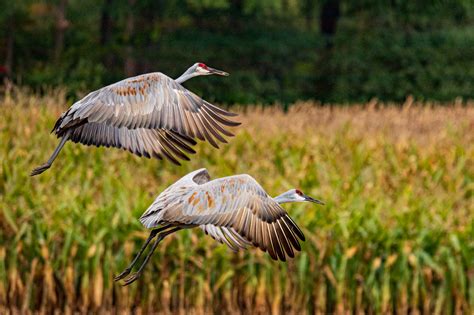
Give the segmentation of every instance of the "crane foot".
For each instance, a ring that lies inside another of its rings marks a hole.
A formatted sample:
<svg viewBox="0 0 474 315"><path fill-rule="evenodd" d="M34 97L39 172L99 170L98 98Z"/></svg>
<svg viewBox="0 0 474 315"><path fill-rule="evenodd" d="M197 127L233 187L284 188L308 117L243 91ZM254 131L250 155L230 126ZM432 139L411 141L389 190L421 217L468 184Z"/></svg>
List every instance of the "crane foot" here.
<svg viewBox="0 0 474 315"><path fill-rule="evenodd" d="M123 286L127 286L135 281L141 276L141 272L138 272L131 275L131 276L126 279L125 280L123 284Z"/></svg>
<svg viewBox="0 0 474 315"><path fill-rule="evenodd" d="M125 270L114 278L114 281L118 281L124 278L128 275L130 274L131 270L131 268L126 268Z"/></svg>
<svg viewBox="0 0 474 315"><path fill-rule="evenodd" d="M51 167L51 164L47 163L45 163L32 170L32 173L31 171L30 176L33 176L38 175L42 173Z"/></svg>

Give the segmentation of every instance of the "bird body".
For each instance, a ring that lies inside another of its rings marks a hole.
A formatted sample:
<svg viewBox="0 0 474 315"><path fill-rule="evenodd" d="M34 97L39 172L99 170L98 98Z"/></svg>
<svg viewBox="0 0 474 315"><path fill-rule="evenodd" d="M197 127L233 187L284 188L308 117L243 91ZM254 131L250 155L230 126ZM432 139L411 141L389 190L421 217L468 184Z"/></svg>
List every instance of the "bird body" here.
<svg viewBox="0 0 474 315"><path fill-rule="evenodd" d="M166 224L178 224L182 226L198 226L215 239L234 250L243 249L250 244L270 253L271 257L275 259L286 260L286 256L295 257L292 248L300 249L298 238L304 241L304 235L279 204L250 176L245 174L226 177L209 181L209 176L205 168L189 174L171 186L156 198L155 202L147 209L140 219L141 223L147 228L152 228Z"/></svg>
<svg viewBox="0 0 474 315"><path fill-rule="evenodd" d="M272 259L286 261L287 256L294 257L294 251L301 250L299 240L304 241L304 234L280 204L288 202L309 201L321 204L323 203L306 195L296 189L292 189L277 197L271 198L254 178L246 174L237 175L211 180L206 169L199 169L183 177L163 191L143 214L140 218L140 222L147 228L164 227L178 229L199 227L207 234L235 251L253 246L269 253ZM122 273L116 280L121 279L129 273ZM126 284L133 282L134 278L126 279Z"/></svg>
<svg viewBox="0 0 474 315"><path fill-rule="evenodd" d="M128 78L90 93L72 105L57 121L52 131L62 140L47 163L32 171L32 175L37 175L48 169L67 140L88 145L122 148L140 156L160 158L165 158L178 165L180 159L189 160L185 153L195 154L192 146L196 144L195 139L206 141L218 149L218 142L227 142L224 136L234 136L225 128L241 124L227 118L236 115L209 103L183 87L181 83L194 76L214 74L227 75L226 73L200 63L192 66L180 77L174 80L160 72L150 73Z"/></svg>

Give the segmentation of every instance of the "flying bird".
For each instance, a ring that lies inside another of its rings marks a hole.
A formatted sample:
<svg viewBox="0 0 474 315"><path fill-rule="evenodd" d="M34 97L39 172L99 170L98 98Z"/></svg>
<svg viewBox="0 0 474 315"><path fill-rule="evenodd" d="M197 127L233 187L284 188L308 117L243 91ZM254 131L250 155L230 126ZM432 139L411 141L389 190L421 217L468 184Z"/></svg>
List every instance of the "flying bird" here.
<svg viewBox="0 0 474 315"><path fill-rule="evenodd" d="M302 250L298 240L305 241L304 234L280 204L292 202L311 202L319 204L325 203L306 195L297 189L292 189L274 198L268 195L256 180L249 175L243 174L211 180L208 171L204 169L199 169L188 174L170 186L160 194L139 219L145 228L153 229L142 247L131 263L114 281L118 281L128 276L142 254L151 241L156 238L148 254L136 272L124 280L124 285L128 285L138 279L160 241L167 236L182 229L198 227L217 241L226 245L234 251L252 246L259 248L263 251L268 252L272 259L286 261L287 256L294 257L294 252Z"/></svg>
<svg viewBox="0 0 474 315"><path fill-rule="evenodd" d="M240 123L226 118L237 115L209 103L183 87L182 83L193 77L211 75L229 76L226 72L212 68L202 63L196 63L175 80L159 72L145 74L123 80L92 92L72 105L56 122L52 131L60 138L60 142L47 162L31 171L31 176L41 174L50 167L67 141L89 145L121 148L139 156L152 157L159 159L167 159L180 166L179 159L190 160L185 153L194 154L195 139L206 141L218 149L218 142L227 143L225 136L234 136L225 127L241 125Z"/></svg>

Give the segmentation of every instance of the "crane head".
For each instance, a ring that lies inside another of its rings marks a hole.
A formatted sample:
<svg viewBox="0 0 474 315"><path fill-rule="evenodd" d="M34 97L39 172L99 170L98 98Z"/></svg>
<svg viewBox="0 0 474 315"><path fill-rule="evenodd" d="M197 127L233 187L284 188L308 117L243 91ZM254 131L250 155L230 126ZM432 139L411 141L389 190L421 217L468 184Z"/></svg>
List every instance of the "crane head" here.
<svg viewBox="0 0 474 315"><path fill-rule="evenodd" d="M324 205L324 202L320 201L321 200L316 199L304 194L300 189L294 189L294 196L296 201L303 201L312 202L317 204Z"/></svg>
<svg viewBox="0 0 474 315"><path fill-rule="evenodd" d="M321 201L304 194L300 189L290 189L290 190L277 197L276 198L277 202L281 203L296 202L312 202L317 204L324 205L324 202Z"/></svg>
<svg viewBox="0 0 474 315"><path fill-rule="evenodd" d="M203 63L197 63L193 66L195 74L198 75L213 75L213 74L222 76L226 76L230 75L226 72L216 69L210 67Z"/></svg>

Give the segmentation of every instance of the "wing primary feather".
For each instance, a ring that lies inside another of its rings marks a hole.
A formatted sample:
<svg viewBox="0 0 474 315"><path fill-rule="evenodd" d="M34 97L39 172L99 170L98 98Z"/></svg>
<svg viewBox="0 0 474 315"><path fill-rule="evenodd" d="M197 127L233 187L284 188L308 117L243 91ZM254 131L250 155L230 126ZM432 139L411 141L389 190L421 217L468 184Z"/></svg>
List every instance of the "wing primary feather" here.
<svg viewBox="0 0 474 315"><path fill-rule="evenodd" d="M216 129L208 122L207 115L202 114L202 120L205 125L206 128L211 132L213 136L221 142L224 143L228 143L226 139L221 136L218 131L214 130Z"/></svg>
<svg viewBox="0 0 474 315"><path fill-rule="evenodd" d="M176 165L180 166L181 165L179 161L173 156L172 156L170 152L168 152L164 145L160 142L160 146L161 148L160 153L164 156L170 161Z"/></svg>
<svg viewBox="0 0 474 315"><path fill-rule="evenodd" d="M287 224L284 219L282 219L278 222L282 224L281 225L284 231L285 235L287 235L289 240L294 248L298 251L302 250L301 249L301 247L298 241L297 237L290 227Z"/></svg>
<svg viewBox="0 0 474 315"><path fill-rule="evenodd" d="M197 138L202 141L206 140L205 139L197 120L197 115L194 115L196 114L186 112L186 116L188 117L189 121L193 127L194 133L196 137Z"/></svg>
<svg viewBox="0 0 474 315"><path fill-rule="evenodd" d="M274 239L273 243L274 245L278 256L281 261L286 261L286 259L282 244L282 242L279 237L279 235L277 231L276 226L272 223L270 225L273 230L273 239Z"/></svg>
<svg viewBox="0 0 474 315"><path fill-rule="evenodd" d="M214 119L212 117L209 113L209 109L205 108L204 109L204 110L206 114L210 121L213 121L213 126L220 132L226 136L233 137L234 135L234 134L228 131L220 125L220 123Z"/></svg>
<svg viewBox="0 0 474 315"><path fill-rule="evenodd" d="M264 223L264 225L267 231L268 241L269 242L267 246L268 250L269 250L268 252L273 260L278 260L274 244L273 243L272 234L270 230L270 224L266 223Z"/></svg>
<svg viewBox="0 0 474 315"><path fill-rule="evenodd" d="M196 136L195 135L194 132L187 115L187 111L185 109L181 109L181 121L183 125L183 132L180 133L185 134L192 138Z"/></svg>
<svg viewBox="0 0 474 315"><path fill-rule="evenodd" d="M254 234L256 222L256 218L251 214L250 215L250 211L249 210L248 221L249 221L247 231L247 238L251 241L254 246L258 246L258 243L256 242L256 238Z"/></svg>
<svg viewBox="0 0 474 315"><path fill-rule="evenodd" d="M303 241L305 241L305 237L303 233L296 224L291 218L290 216L286 215L282 217L288 224L292 229L293 232Z"/></svg>
<svg viewBox="0 0 474 315"><path fill-rule="evenodd" d="M205 100L203 106L207 106L209 107L216 112L223 115L232 117L233 116L238 116L238 114L237 113L233 113L220 108L206 101Z"/></svg>
<svg viewBox="0 0 474 315"><path fill-rule="evenodd" d="M82 128L80 137L82 141L79 141L87 145L91 145L91 139L90 135L92 134L92 130L94 127L93 123L92 125L91 123L90 127L86 128Z"/></svg>
<svg viewBox="0 0 474 315"><path fill-rule="evenodd" d="M196 153L196 151L179 138L175 133L171 132L166 132L167 139L168 139L178 146L180 148L187 152L187 153L194 154Z"/></svg>
<svg viewBox="0 0 474 315"><path fill-rule="evenodd" d="M196 122L193 117L193 113L192 113L188 111L184 111L184 115L183 120L185 120L186 121L190 131L189 136L193 138L198 137L199 131L196 125Z"/></svg>
<svg viewBox="0 0 474 315"><path fill-rule="evenodd" d="M163 157L159 154L161 153L154 152L153 155L153 157L157 158L155 159L163 160Z"/></svg>
<svg viewBox="0 0 474 315"><path fill-rule="evenodd" d="M243 235L251 241L248 234L247 227L247 217L249 214L247 210L247 208L244 208L242 215L242 219L241 223L240 230L242 234Z"/></svg>
<svg viewBox="0 0 474 315"><path fill-rule="evenodd" d="M217 114L211 110L208 111L208 112L210 116L219 122L227 126L231 126L233 127L238 126L242 123L238 122L232 121L222 117Z"/></svg>
<svg viewBox="0 0 474 315"><path fill-rule="evenodd" d="M217 235L216 231L215 226L214 226L210 224L205 224L207 225L202 225L203 229L205 233L205 234L210 235L213 239L222 244L223 244L223 242L219 236Z"/></svg>
<svg viewBox="0 0 474 315"><path fill-rule="evenodd" d="M178 101L177 106L173 106L174 108L174 119L173 128L171 128L179 133L184 134L185 132L183 128L182 121L183 120L179 118L182 117L182 106L180 106L179 101L179 96L177 99Z"/></svg>
<svg viewBox="0 0 474 315"><path fill-rule="evenodd" d="M236 245L234 244L228 240L222 231L220 227L215 227L215 230L218 234L224 243L232 250L236 252L237 250L238 252L238 247L234 246Z"/></svg>
<svg viewBox="0 0 474 315"><path fill-rule="evenodd" d="M260 244L260 248L265 251L266 251L266 245L264 241L262 230L262 225L263 223L259 220L258 224L255 224L255 228L256 242L258 244Z"/></svg>
<svg viewBox="0 0 474 315"><path fill-rule="evenodd" d="M279 240L281 245L284 250L284 252L289 255L287 256L294 257L293 251L291 245L290 245L286 235L284 234L281 226L278 222L282 220L277 220L272 224L278 235Z"/></svg>
<svg viewBox="0 0 474 315"><path fill-rule="evenodd" d="M186 135L184 135L171 131L168 132L172 134L174 134L173 135L182 140L182 141L187 143L188 145L193 146L197 144L197 142L192 138Z"/></svg>
<svg viewBox="0 0 474 315"><path fill-rule="evenodd" d="M106 143L107 143L106 146L107 147L113 146L113 140L114 142L113 133L113 129L109 127L111 126L105 125L105 127Z"/></svg>
<svg viewBox="0 0 474 315"><path fill-rule="evenodd" d="M159 154L161 150L160 149L159 141L157 139L157 135L155 130L148 130L147 134L148 138L149 150L150 155L156 158Z"/></svg>
<svg viewBox="0 0 474 315"><path fill-rule="evenodd" d="M222 228L222 229L229 238L238 246L242 249L246 249L246 244L249 242L244 239L237 233L231 229L226 228Z"/></svg>
<svg viewBox="0 0 474 315"><path fill-rule="evenodd" d="M153 139L149 136L151 136L149 130L147 129L137 129L141 131L141 137L142 141L141 142L143 146L142 152L145 157L149 158L153 155L154 151Z"/></svg>
<svg viewBox="0 0 474 315"><path fill-rule="evenodd" d="M89 138L90 136L90 144L95 146L96 144L96 135L98 135L100 131L99 128L100 125L96 124L94 126L94 132L91 132Z"/></svg>
<svg viewBox="0 0 474 315"><path fill-rule="evenodd" d="M262 234L262 241L263 239L262 245L264 245L260 247L262 250L267 251L269 252L270 250L269 246L271 246L268 235L268 231L266 227L266 223L262 221L261 223L260 221L260 227Z"/></svg>
<svg viewBox="0 0 474 315"><path fill-rule="evenodd" d="M231 231L234 236L245 246L251 246L252 244L251 242L246 239L236 231L233 227L229 227L228 230Z"/></svg>
<svg viewBox="0 0 474 315"><path fill-rule="evenodd" d="M96 146L100 146L102 142L105 146L107 146L107 141L106 126L104 124L100 124L100 135L96 140Z"/></svg>
<svg viewBox="0 0 474 315"><path fill-rule="evenodd" d="M188 156L187 156L172 144L164 135L160 133L159 135L160 137L160 142L170 150L173 154L182 159L185 160L189 161L190 160Z"/></svg>
<svg viewBox="0 0 474 315"><path fill-rule="evenodd" d="M136 140L136 138L135 133L134 133L129 130L127 132L128 137L129 136L131 147L131 152L141 157L142 156L140 150L139 152L138 144Z"/></svg>
<svg viewBox="0 0 474 315"><path fill-rule="evenodd" d="M91 130L89 132L88 137L89 139L88 144L91 145L95 145L96 142L95 135L97 135L99 131L98 129L99 125L97 124L93 124Z"/></svg>
<svg viewBox="0 0 474 315"><path fill-rule="evenodd" d="M212 220L213 224L217 226L225 226L225 222L226 218L225 215L216 213L215 212L212 216L213 219Z"/></svg>
<svg viewBox="0 0 474 315"><path fill-rule="evenodd" d="M236 224L234 225L237 232L240 234L245 236L244 229L245 218L246 212L244 207L243 209L239 210L234 218L235 220L236 218Z"/></svg>
<svg viewBox="0 0 474 315"><path fill-rule="evenodd" d="M219 147L217 143L214 139L209 133L204 123L203 122L201 117L197 116L196 118L201 122L202 130L204 136L206 140L207 141L214 147L218 149Z"/></svg>

